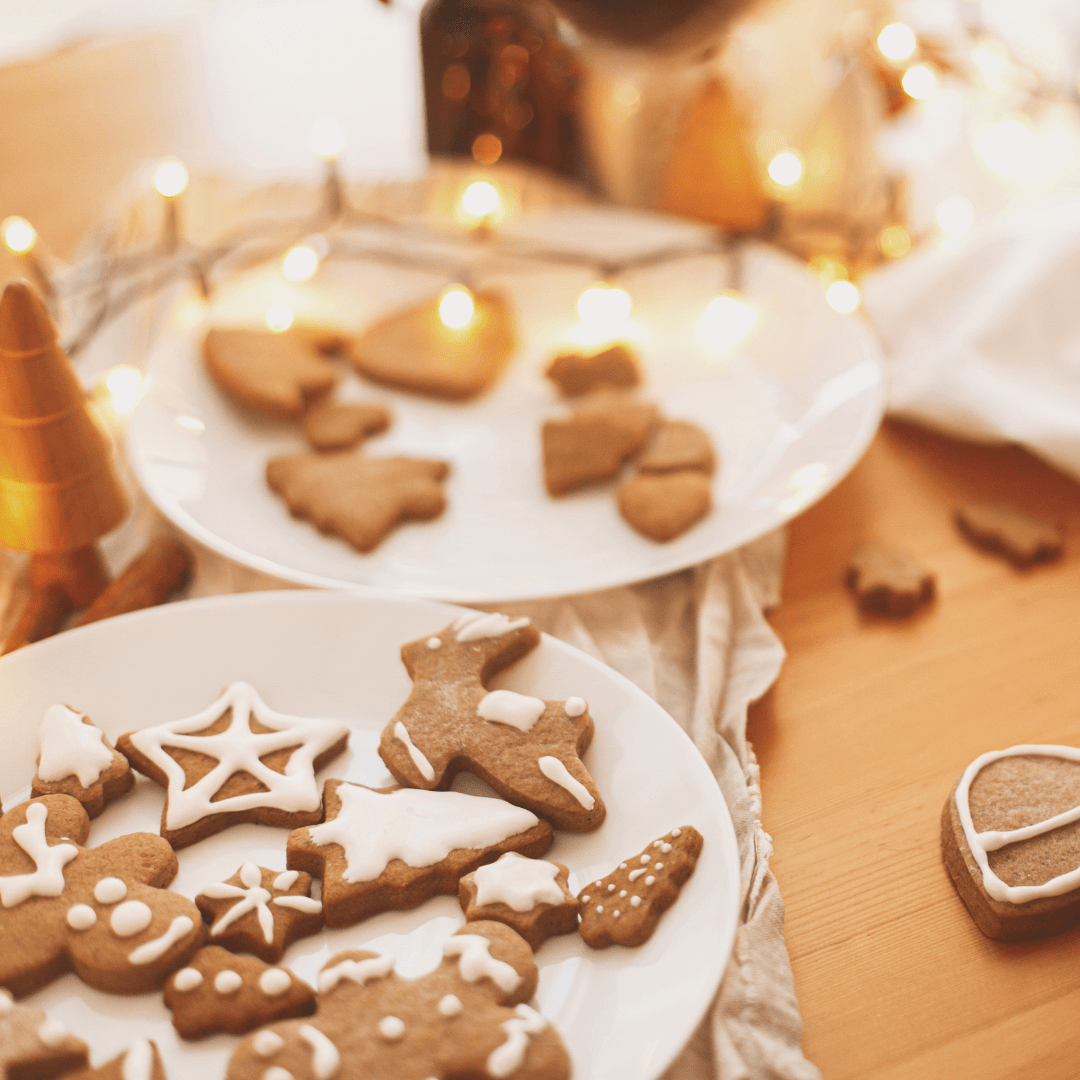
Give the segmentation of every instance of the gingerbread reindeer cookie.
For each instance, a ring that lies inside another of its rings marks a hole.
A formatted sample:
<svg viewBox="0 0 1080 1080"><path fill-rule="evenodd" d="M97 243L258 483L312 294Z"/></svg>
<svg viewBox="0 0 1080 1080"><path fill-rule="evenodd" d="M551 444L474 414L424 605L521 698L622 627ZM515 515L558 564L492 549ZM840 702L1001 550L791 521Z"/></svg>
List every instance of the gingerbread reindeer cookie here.
<svg viewBox="0 0 1080 1080"><path fill-rule="evenodd" d="M279 1023L248 1036L232 1054L226 1080L346 1080L377 1077L381 1080L422 1080L426 1078L488 1077L492 1080L569 1080L570 1060L558 1034L541 1014L525 1004L535 992L539 974L527 943L506 926L490 921L469 924L444 942L442 962L432 973L411 981L394 974L394 958L360 949L334 955L319 975L319 1011L310 1020Z"/></svg>
<svg viewBox="0 0 1080 1080"><path fill-rule="evenodd" d="M62 704L56 704L47 709L41 728L41 746L36 774L32 784L32 795L66 794L76 798L85 808L90 818L96 818L108 804L119 798L133 787L135 778L127 759L113 748L102 731L85 716Z"/></svg>
<svg viewBox="0 0 1080 1080"><path fill-rule="evenodd" d="M326 783L326 822L291 833L287 849L288 866L322 878L322 900L327 927L345 927L384 910L407 910L438 894L455 895L460 877L509 850L533 856L543 855L552 843L551 826L526 810L499 800L457 793L404 789L377 790L333 779Z"/></svg>
<svg viewBox="0 0 1080 1080"><path fill-rule="evenodd" d="M153 1041L140 1038L114 1059L95 1069L87 1069L65 1079L67 1080L168 1080L166 1075L157 1046Z"/></svg>
<svg viewBox="0 0 1080 1080"><path fill-rule="evenodd" d="M503 615L472 611L438 633L404 645L400 653L414 685L409 698L383 730L378 753L400 784L431 790L448 788L459 770L476 774L507 800L534 812L559 828L577 832L590 832L602 824L606 811L595 784L581 760L593 736L593 722L584 699L573 697L564 701L548 701L507 690L487 691L486 681L540 644L539 630L526 618L512 620Z"/></svg>
<svg viewBox="0 0 1080 1080"><path fill-rule="evenodd" d="M88 1064L88 1050L85 1043L71 1034L62 1023L48 1018L39 1010L23 1004L15 1004L7 990L0 989L0 1076L6 1080L47 1080L66 1075Z"/></svg>
<svg viewBox="0 0 1080 1080"><path fill-rule="evenodd" d="M183 964L201 945L205 935L201 917L189 899L165 889L178 870L175 854L160 837L145 833L128 834L92 849L82 848L90 827L86 811L73 797L54 794L19 805L0 818L0 941L7 943L0 951L0 984L19 997L34 992L70 969L94 989L121 994L139 993L158 988L170 972Z"/></svg>
<svg viewBox="0 0 1080 1080"><path fill-rule="evenodd" d="M136 769L167 789L160 833L178 850L233 825L248 822L290 829L322 820L322 803L315 773L346 748L349 726L337 721L287 716L269 708L251 685L237 681L205 710L194 716L125 734L118 741L118 747Z"/></svg>

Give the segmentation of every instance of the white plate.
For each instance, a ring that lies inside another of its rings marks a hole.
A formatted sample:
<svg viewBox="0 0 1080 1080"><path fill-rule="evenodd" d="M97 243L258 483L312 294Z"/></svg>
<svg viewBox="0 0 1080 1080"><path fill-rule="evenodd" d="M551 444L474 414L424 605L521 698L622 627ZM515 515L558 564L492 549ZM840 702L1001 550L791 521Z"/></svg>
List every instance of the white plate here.
<svg viewBox="0 0 1080 1080"><path fill-rule="evenodd" d="M260 325L270 303L288 301L299 315L356 330L396 307L433 296L447 281L436 274L364 263L328 261L306 286L287 286L276 263L247 273L220 290L207 312L182 303L149 357L147 392L129 428L127 446L139 480L159 508L186 532L221 554L286 580L314 586L384 589L437 599L496 601L577 593L655 577L724 553L770 531L815 501L850 469L872 438L883 409L882 370L877 346L861 319L838 315L825 304L820 287L796 261L762 245L745 251L743 291L758 310L758 328L735 355L721 355L702 344L696 319L728 278L722 260L698 258L635 274L624 281L636 304L626 335L638 343L647 371L645 390L672 417L692 419L711 433L723 462L714 486L716 508L704 521L671 543L659 545L637 534L619 516L610 484L555 501L543 490L539 433L542 420L565 411L541 373L556 351L580 337L575 298L597 273L519 266L519 272L484 276L511 296L524 343L507 374L490 392L470 404L447 404L363 385L350 373L345 393L388 402L396 419L389 433L369 443L371 453L424 455L450 460L449 509L436 522L402 527L367 556L291 517L263 480L266 461L273 455L303 448L296 426L253 418L230 405L209 381L199 357L207 323ZM568 248L619 257L701 237L701 227L637 213L609 210L573 210L524 219L517 228Z"/></svg>
<svg viewBox="0 0 1080 1080"><path fill-rule="evenodd" d="M562 642L546 637L540 647L494 682L499 685L552 698L585 696L596 721L596 735L585 759L609 808L604 826L586 836L558 832L550 856L569 866L574 891L675 826L693 824L706 841L696 872L650 942L638 949L591 950L575 935L548 940L537 954L541 972L537 1006L558 1028L570 1052L577 1080L653 1080L684 1045L713 997L730 951L737 922L739 870L734 830L716 782L687 736L655 702L621 676ZM382 726L406 697L411 685L398 656L399 644L440 628L454 617L455 610L434 604L383 598L304 592L253 594L180 603L103 622L32 646L0 660L0 791L8 808L27 796L37 751L37 727L48 704L66 702L87 713L114 738L125 731L189 715L207 705L226 683L240 679L254 683L272 708L298 715L341 718L353 727L349 751L320 774L380 785L392 782L375 749ZM29 999L89 1041L95 1064L110 1058L140 1035L157 1040L171 1077L221 1077L235 1038L223 1035L190 1045L177 1039L159 995L119 997L97 993L69 974ZM285 963L310 983L332 953L373 943L404 958L398 969L414 975L435 966L441 941L463 922L456 898L439 897L410 912L385 913L349 929L329 931L293 944ZM272 869L284 868L286 831L241 825L179 852L180 874L172 887L190 897L209 882L226 879L248 858ZM89 847L136 829L157 832L163 800L162 789L141 777L135 790L92 823ZM462 775L455 789L491 793L476 780Z"/></svg>

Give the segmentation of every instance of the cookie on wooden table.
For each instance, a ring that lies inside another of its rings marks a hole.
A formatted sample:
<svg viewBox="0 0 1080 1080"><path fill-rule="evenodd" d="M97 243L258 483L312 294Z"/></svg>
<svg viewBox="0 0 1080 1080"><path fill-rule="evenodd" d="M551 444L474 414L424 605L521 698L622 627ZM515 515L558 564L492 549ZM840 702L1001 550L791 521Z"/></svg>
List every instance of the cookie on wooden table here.
<svg viewBox="0 0 1080 1080"><path fill-rule="evenodd" d="M975 545L1002 556L1016 566L1020 567L1057 558L1063 549L1064 529L1060 523L1031 514L1018 507L1002 504L978 503L963 503L955 510L955 521L961 532Z"/></svg>
<svg viewBox="0 0 1080 1080"><path fill-rule="evenodd" d="M168 1080L157 1046L153 1041L140 1038L114 1059L97 1068L86 1069L66 1078L66 1080Z"/></svg>
<svg viewBox="0 0 1080 1080"><path fill-rule="evenodd" d="M664 420L656 429L647 447L636 464L641 473L669 473L689 469L713 475L716 465L716 456L712 441L706 432L695 424L680 420Z"/></svg>
<svg viewBox="0 0 1080 1080"><path fill-rule="evenodd" d="M553 382L565 397L576 397L605 389L628 389L637 386L641 380L638 363L631 348L624 343L617 343L592 354L570 353L557 356L545 372L546 377Z"/></svg>
<svg viewBox="0 0 1080 1080"><path fill-rule="evenodd" d="M0 1077L13 1080L53 1080L89 1064L88 1049L84 1042L70 1033L60 1021L47 1018L45 1013L28 1005L14 1003L8 991L0 988Z"/></svg>
<svg viewBox="0 0 1080 1080"><path fill-rule="evenodd" d="M667 542L680 536L704 518L712 508L712 482L707 473L694 469L673 472L637 475L621 484L616 494L619 509L622 516L636 531L657 542Z"/></svg>
<svg viewBox="0 0 1080 1080"><path fill-rule="evenodd" d="M860 609L873 613L899 616L908 615L934 598L936 586L934 574L921 566L906 552L878 542L860 544L851 554L846 576L846 586L856 594Z"/></svg>
<svg viewBox="0 0 1080 1080"><path fill-rule="evenodd" d="M302 428L305 439L312 448L321 451L345 450L355 448L368 437L384 432L390 425L390 412L385 406L370 402L338 402L323 397L314 403L303 413Z"/></svg>

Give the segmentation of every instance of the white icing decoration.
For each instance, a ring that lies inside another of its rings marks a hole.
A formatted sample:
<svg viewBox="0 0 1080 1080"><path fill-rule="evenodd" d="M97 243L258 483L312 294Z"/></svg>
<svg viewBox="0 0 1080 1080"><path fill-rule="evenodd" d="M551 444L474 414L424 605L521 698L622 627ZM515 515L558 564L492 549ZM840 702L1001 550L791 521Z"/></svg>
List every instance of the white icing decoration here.
<svg viewBox="0 0 1080 1080"><path fill-rule="evenodd" d="M621 914L620 910L617 909L613 911L613 917L618 918Z"/></svg>
<svg viewBox="0 0 1080 1080"><path fill-rule="evenodd" d="M603 905L597 905L596 910L599 913L603 913L604 909Z"/></svg>
<svg viewBox="0 0 1080 1080"><path fill-rule="evenodd" d="M627 896L627 890L624 889L619 891L619 897L622 898Z"/></svg>
<svg viewBox="0 0 1080 1080"><path fill-rule="evenodd" d="M285 1041L278 1033L265 1029L256 1033L252 1040L252 1048L257 1055L266 1058L271 1056L284 1047Z"/></svg>
<svg viewBox="0 0 1080 1080"><path fill-rule="evenodd" d="M581 897L582 902L586 902L586 903L592 898L588 895L584 895L586 896Z"/></svg>
<svg viewBox="0 0 1080 1080"><path fill-rule="evenodd" d="M447 939L443 946L443 957L459 956L459 973L466 982L475 982L484 977L489 978L506 993L512 992L521 982L521 977L512 965L491 957L489 952L491 943L485 936L467 934L457 934Z"/></svg>
<svg viewBox="0 0 1080 1080"><path fill-rule="evenodd" d="M151 963L157 960L162 956L175 944L191 933L195 925L189 916L176 916L168 929L163 935L145 943L134 950L129 955L129 962L136 965L142 965Z"/></svg>
<svg viewBox="0 0 1080 1080"><path fill-rule="evenodd" d="M361 960L347 959L330 968L323 970L318 978L318 988L321 993L325 993L335 988L343 978L362 986L372 980L388 976L394 968L394 958L390 956L378 956Z"/></svg>
<svg viewBox="0 0 1080 1080"><path fill-rule="evenodd" d="M132 900L125 902L114 908L110 920L110 925L114 933L121 938L126 938L142 932L150 925L153 919L153 913L150 907L142 901Z"/></svg>
<svg viewBox="0 0 1080 1080"><path fill-rule="evenodd" d="M674 828L670 834L673 837L677 837L681 835L681 828Z"/></svg>
<svg viewBox="0 0 1080 1080"><path fill-rule="evenodd" d="M63 704L52 705L46 712L41 729L41 748L37 773L39 779L47 783L57 782L74 775L82 787L88 788L99 780L101 775L113 762L113 753L104 743L104 733L97 727L83 723L83 717Z"/></svg>
<svg viewBox="0 0 1080 1080"><path fill-rule="evenodd" d="M546 709L546 704L543 700L507 690L496 690L488 693L478 704L477 713L483 719L490 722L499 722L516 728L524 732L530 731Z"/></svg>
<svg viewBox="0 0 1080 1080"><path fill-rule="evenodd" d="M77 904L69 908L66 917L68 925L74 930L83 931L92 927L97 922L97 915L93 908L85 904Z"/></svg>
<svg viewBox="0 0 1080 1080"><path fill-rule="evenodd" d="M607 886L607 890L609 893L614 891L615 889L615 884L612 883Z"/></svg>
<svg viewBox="0 0 1080 1080"><path fill-rule="evenodd" d="M660 847L661 853L665 854L669 853L672 849L672 845L669 843L663 843Z"/></svg>
<svg viewBox="0 0 1080 1080"><path fill-rule="evenodd" d="M583 714L587 708L587 703L583 698L577 697L569 697L564 704L564 708L568 717L577 717Z"/></svg>
<svg viewBox="0 0 1080 1080"><path fill-rule="evenodd" d="M338 1049L325 1033L309 1024L302 1024L297 1031L299 1035L312 1049L312 1068L317 1080L329 1080L339 1068L341 1061Z"/></svg>
<svg viewBox="0 0 1080 1080"><path fill-rule="evenodd" d="M0 1017L6 1016L12 1012L14 1007L13 998L8 990L0 988Z"/></svg>
<svg viewBox="0 0 1080 1080"><path fill-rule="evenodd" d="M55 1019L47 1019L37 1030L36 1034L42 1044L50 1048L55 1048L62 1044L70 1035L69 1029L62 1023Z"/></svg>
<svg viewBox="0 0 1080 1080"><path fill-rule="evenodd" d="M259 989L268 996L275 997L282 995L291 988L291 979L288 972L280 968L270 968L260 975L258 983Z"/></svg>
<svg viewBox="0 0 1080 1080"><path fill-rule="evenodd" d="M498 613L469 612L454 622L453 627L457 632L456 641L463 643L501 636L513 630L529 625L530 621L527 617L511 620L506 616Z"/></svg>
<svg viewBox="0 0 1080 1080"><path fill-rule="evenodd" d="M278 875L273 882L273 889L284 892L292 888L295 884L299 876L299 872L295 870L288 870Z"/></svg>
<svg viewBox="0 0 1080 1080"><path fill-rule="evenodd" d="M48 845L45 828L48 811L43 803L31 803L26 810L26 822L12 829L12 837L21 849L28 854L35 864L33 873L0 877L0 901L4 908L16 907L32 896L59 897L65 888L63 868L79 855L79 849L72 844Z"/></svg>
<svg viewBox="0 0 1080 1080"><path fill-rule="evenodd" d="M199 894L212 899L236 898L237 902L224 913L213 925L210 931L211 937L220 936L235 922L253 910L257 912L257 917L266 945L272 945L274 938L274 918L267 904L273 894L261 887L262 875L261 869L254 862L245 862L239 872L242 887L223 882L210 885Z"/></svg>
<svg viewBox="0 0 1080 1080"><path fill-rule="evenodd" d="M631 906L635 908L641 905L641 897L636 895L630 898L630 902Z"/></svg>
<svg viewBox="0 0 1080 1080"><path fill-rule="evenodd" d="M121 1070L122 1080L151 1080L153 1072L154 1056L152 1047L148 1040L140 1039L131 1045L125 1054Z"/></svg>
<svg viewBox="0 0 1080 1080"><path fill-rule="evenodd" d="M190 992L200 986L204 980L204 976L199 970L189 967L185 967L176 973L173 980L173 986L175 990L184 993Z"/></svg>
<svg viewBox="0 0 1080 1080"><path fill-rule="evenodd" d="M559 872L558 866L546 861L526 858L511 852L503 855L494 863L480 867L474 872L473 880L477 890L475 903L479 906L502 902L517 912L530 911L540 903L557 904L563 902L563 894L555 879Z"/></svg>
<svg viewBox="0 0 1080 1080"><path fill-rule="evenodd" d="M645 885L650 886L655 883L655 878L651 875L645 878Z"/></svg>
<svg viewBox="0 0 1080 1080"><path fill-rule="evenodd" d="M277 1066L273 1066L264 1073L262 1080L295 1080L292 1073L281 1067Z"/></svg>
<svg viewBox="0 0 1080 1080"><path fill-rule="evenodd" d="M659 871L663 869L665 864L661 863L656 863L658 864L655 864L654 870Z"/></svg>
<svg viewBox="0 0 1080 1080"><path fill-rule="evenodd" d="M219 972L215 977L213 985L216 992L222 995L230 995L238 991L241 987L243 983L242 976L234 970L227 969Z"/></svg>
<svg viewBox="0 0 1080 1080"><path fill-rule="evenodd" d="M650 856L647 854L643 854L640 858L640 864L648 864L650 860Z"/></svg>
<svg viewBox="0 0 1080 1080"><path fill-rule="evenodd" d="M462 1013L464 1006L458 997L453 994L446 994L438 1001L437 1008L440 1014L446 1017L456 1017Z"/></svg>
<svg viewBox="0 0 1080 1080"><path fill-rule="evenodd" d="M624 862L619 864L619 869L626 869L628 865Z"/></svg>
<svg viewBox="0 0 1080 1080"><path fill-rule="evenodd" d="M99 880L94 889L94 898L100 903L108 905L118 903L126 897L128 889L126 883L115 877L109 877Z"/></svg>
<svg viewBox="0 0 1080 1080"><path fill-rule="evenodd" d="M528 1049L530 1036L544 1031L547 1026L545 1018L527 1005L520 1004L515 1007L515 1017L500 1024L507 1037L503 1043L490 1053L486 1063L487 1072L498 1080L511 1074L523 1064Z"/></svg>
<svg viewBox="0 0 1080 1080"><path fill-rule="evenodd" d="M382 1036L390 1041L396 1041L402 1038L405 1033L405 1024L400 1018L393 1016L386 1016L379 1021L378 1028Z"/></svg>
<svg viewBox="0 0 1080 1080"><path fill-rule="evenodd" d="M566 790L587 810L591 810L595 805L595 800L586 787L570 774L564 763L555 756L541 756L538 761L539 770L550 780Z"/></svg>
<svg viewBox="0 0 1080 1080"><path fill-rule="evenodd" d="M628 874L629 881L634 882L640 877L647 873L647 868L638 868Z"/></svg>
<svg viewBox="0 0 1080 1080"><path fill-rule="evenodd" d="M435 771L430 762L420 749L414 744L405 725L399 720L394 727L394 736L405 745L412 760L418 770L426 780L431 781L435 778Z"/></svg>
<svg viewBox="0 0 1080 1080"><path fill-rule="evenodd" d="M442 647L442 642L440 638L436 636L432 636L427 639L426 646L431 650L436 650Z"/></svg>
<svg viewBox="0 0 1080 1080"><path fill-rule="evenodd" d="M319 786L314 777L314 760L349 733L348 727L336 721L287 716L267 707L251 684L236 682L204 711L188 718L132 732L131 744L164 772L168 779L165 827L175 831L211 815L268 807L288 812L316 811L321 803ZM218 760L217 766L190 787L184 770L167 751L167 747L190 750ZM239 771L248 773L268 789L211 801L228 779ZM260 758L282 749L293 749L283 774L264 765ZM208 728L231 708L231 717L227 730L213 735L198 736L191 734ZM249 724L252 716L271 731L255 735Z"/></svg>
<svg viewBox="0 0 1080 1080"><path fill-rule="evenodd" d="M533 813L497 799L483 798L452 791L438 792L405 788L385 795L351 784L343 784L336 789L342 805L337 817L307 830L312 842L318 845L338 844L345 850L346 868L341 878L349 884L377 879L392 859L399 858L411 867L426 867L442 861L454 849L483 849L534 827L539 820Z"/></svg>
<svg viewBox="0 0 1080 1080"><path fill-rule="evenodd" d="M288 895L274 898L272 902L276 905L310 914L314 914L322 911L322 902L303 895Z"/></svg>
<svg viewBox="0 0 1080 1080"><path fill-rule="evenodd" d="M967 767L956 790L955 799L968 847L982 873L983 888L995 901L1022 904L1040 898L1062 895L1080 886L1080 867L1035 886L1008 886L989 866L988 853L1017 842L1041 835L1080 819L1080 805L1036 824L1008 831L986 831L976 834L969 804L970 786L980 771L993 761L1013 756L1044 756L1080 762L1080 749L1066 746L1023 744L1003 750L984 753Z"/></svg>

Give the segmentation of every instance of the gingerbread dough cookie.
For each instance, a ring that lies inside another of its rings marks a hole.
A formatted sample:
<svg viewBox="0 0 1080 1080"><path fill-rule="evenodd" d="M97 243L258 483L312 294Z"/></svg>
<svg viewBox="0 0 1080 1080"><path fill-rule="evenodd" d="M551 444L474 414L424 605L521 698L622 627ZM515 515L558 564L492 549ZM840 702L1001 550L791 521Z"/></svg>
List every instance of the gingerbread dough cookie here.
<svg viewBox="0 0 1080 1080"><path fill-rule="evenodd" d="M1001 504L966 503L959 506L955 513L955 521L961 532L975 545L1002 556L1015 565L1020 567L1057 558L1061 553L1064 541L1064 530L1060 523L1037 517L1017 507Z"/></svg>
<svg viewBox="0 0 1080 1080"><path fill-rule="evenodd" d="M644 944L652 935L663 913L675 903L682 888L693 873L703 845L703 839L696 829L683 825L654 842L638 855L622 863L609 875L586 886L580 891L581 921L579 932L589 946L598 949L612 945L637 946Z"/></svg>
<svg viewBox="0 0 1080 1080"><path fill-rule="evenodd" d="M1080 922L1080 748L1049 745L1022 745L983 754L969 765L946 802L942 817L943 860L960 896L979 929L991 939L1014 940L1054 934Z"/></svg>
<svg viewBox="0 0 1080 1080"><path fill-rule="evenodd" d="M515 853L507 853L494 862L481 867L463 878L459 884L459 901L467 921L496 921L508 925L525 939L535 952L548 937L577 931L579 902L568 889L568 868L562 864L536 859L527 859Z"/></svg>
<svg viewBox="0 0 1080 1080"><path fill-rule="evenodd" d="M683 534L707 515L712 507L712 482L706 473L693 469L653 475L647 474L636 476L623 483L616 492L620 514L636 531L657 542L668 542Z"/></svg>
<svg viewBox="0 0 1080 1080"><path fill-rule="evenodd" d="M183 1038L191 1040L222 1032L239 1035L276 1020L309 1015L315 1010L315 994L311 987L284 968L271 966L254 957L240 957L214 944L199 950L188 964L170 977L164 988L164 1004L172 1013L173 1026Z"/></svg>
<svg viewBox="0 0 1080 1080"><path fill-rule="evenodd" d="M646 449L637 463L638 470L643 473L667 473L690 469L712 475L715 470L716 458L711 438L701 428L687 421L665 420L656 429Z"/></svg>
<svg viewBox="0 0 1080 1080"><path fill-rule="evenodd" d="M269 487L282 497L293 516L310 519L321 532L338 535L363 554L373 550L397 525L409 521L424 521L440 516L447 503L442 486L450 467L442 461L401 457L370 458L347 452L300 454L273 458L267 465L266 477Z"/></svg>
<svg viewBox="0 0 1080 1080"><path fill-rule="evenodd" d="M281 417L298 417L312 400L329 392L338 380L338 370L325 354L340 345L340 337L301 330L289 330L279 334L261 330L216 328L208 331L204 345L204 358L208 371L219 386L238 402L259 413Z"/></svg>
<svg viewBox="0 0 1080 1080"><path fill-rule="evenodd" d="M468 400L485 391L499 377L518 343L508 302L496 293L481 293L474 296L474 314L468 325L460 329L448 328L439 318L437 302L431 301L394 314L376 323L348 345L348 358L361 375L375 382L429 396L451 400Z"/></svg>
<svg viewBox="0 0 1080 1080"><path fill-rule="evenodd" d="M135 779L127 759L113 748L102 731L87 717L60 703L47 709L41 728L41 746L36 774L32 783L32 793L35 797L50 794L65 794L76 798L85 808L90 818L96 818L108 804L119 798L133 787Z"/></svg>
<svg viewBox="0 0 1080 1080"><path fill-rule="evenodd" d="M591 355L572 353L557 356L545 373L546 377L556 384L562 394L567 397L575 397L606 389L628 389L637 386L640 381L640 370L633 351L625 344L619 343Z"/></svg>
<svg viewBox="0 0 1080 1080"><path fill-rule="evenodd" d="M269 708L250 684L237 681L204 711L193 716L125 734L118 741L118 747L138 770L167 789L160 833L178 850L236 824L248 822L286 829L322 820L321 798L315 773L345 750L350 728L339 721L302 718L281 714Z"/></svg>
<svg viewBox="0 0 1080 1080"><path fill-rule="evenodd" d="M252 952L267 963L279 963L288 945L297 939L318 933L323 925L322 903L310 897L312 877L296 870L272 871L247 861L231 878L224 882L207 885L195 898L195 903L210 924L209 937L211 942L234 952Z"/></svg>
<svg viewBox="0 0 1080 1080"><path fill-rule="evenodd" d="M580 758L592 740L593 722L583 698L549 701L507 690L487 691L486 681L540 644L539 630L526 618L512 620L503 615L470 611L438 633L404 645L400 654L414 685L408 699L384 728L378 753L398 782L427 790L447 789L460 770L479 776L506 800L526 808L560 828L578 832L594 831L603 822L606 811L595 784Z"/></svg>
<svg viewBox="0 0 1080 1080"><path fill-rule="evenodd" d="M900 616L911 614L921 605L933 599L935 594L935 577L905 552L879 543L872 542L859 545L851 555L846 577L846 586L856 594L860 609L873 613Z"/></svg>
<svg viewBox="0 0 1080 1080"><path fill-rule="evenodd" d="M14 1003L11 996L6 990L0 989L0 1076L6 1080L47 1080L66 1075L89 1064L88 1049L85 1043L70 1033L61 1022L47 1018L45 1013L27 1005Z"/></svg>
<svg viewBox="0 0 1080 1080"><path fill-rule="evenodd" d="M90 830L87 813L73 797L54 794L19 805L0 818L0 942L0 984L18 997L33 993L71 969L88 985L108 993L133 994L155 989L199 948L206 934L197 909L187 898L167 890L179 867L173 851L160 837L144 833L127 834L90 850L82 847Z"/></svg>
<svg viewBox="0 0 1080 1080"><path fill-rule="evenodd" d="M492 1080L570 1080L570 1059L557 1033L543 1016L525 1004L536 990L538 971L527 943L500 923L470 923L444 943L444 959L433 972L411 981L394 974L394 958L361 949L337 954L324 966L319 979L319 1010L311 1020L277 1023L246 1038L233 1053L226 1080L347 1080L376 1077L380 1080L422 1080L426 1078L488 1077Z"/></svg>
<svg viewBox="0 0 1080 1080"><path fill-rule="evenodd" d="M167 1080L158 1049L153 1041L141 1039L133 1043L129 1048L114 1059L96 1069L88 1069L66 1079L69 1080Z"/></svg>
<svg viewBox="0 0 1080 1080"><path fill-rule="evenodd" d="M408 910L436 895L457 895L459 878L510 850L533 856L545 854L552 842L551 826L528 811L499 800L446 791L436 792L397 788L379 790L331 779L326 785L326 822L292 832L287 843L287 865L321 878L325 922L328 927L348 926L385 910Z"/></svg>
<svg viewBox="0 0 1080 1080"><path fill-rule="evenodd" d="M324 398L317 401L305 411L302 421L302 427L305 438L312 448L321 451L345 450L356 447L367 437L384 432L390 426L390 411L377 403L355 402L334 402Z"/></svg>

